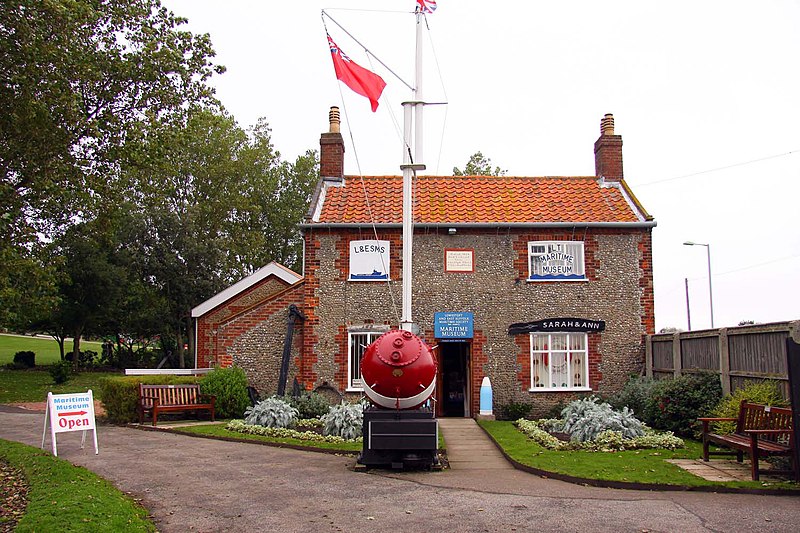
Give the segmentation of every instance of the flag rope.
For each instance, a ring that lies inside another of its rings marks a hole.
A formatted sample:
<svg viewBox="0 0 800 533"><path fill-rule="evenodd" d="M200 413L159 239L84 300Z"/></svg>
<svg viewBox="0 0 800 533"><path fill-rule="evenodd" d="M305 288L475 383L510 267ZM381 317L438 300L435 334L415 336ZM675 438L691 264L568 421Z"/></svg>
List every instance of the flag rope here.
<svg viewBox="0 0 800 533"><path fill-rule="evenodd" d="M363 192L372 230L376 241L380 240L378 236L375 218L372 210L368 192L366 186L363 173L361 167L357 149L346 103L342 92L341 83L337 83L338 89L340 93L340 98L344 112L345 121L353 150L359 177ZM386 286L391 302L393 312L399 326L401 322L401 316L391 286L391 274L389 271L389 265L383 264L383 256L381 253L381 263L385 273L387 273Z"/></svg>
<svg viewBox="0 0 800 533"><path fill-rule="evenodd" d="M360 46L361 46L366 54L373 57L388 71L411 90L416 90L379 58L357 39L346 29L334 19L323 9L321 13L323 24L327 33L327 27L324 17L327 17L343 31L354 41Z"/></svg>

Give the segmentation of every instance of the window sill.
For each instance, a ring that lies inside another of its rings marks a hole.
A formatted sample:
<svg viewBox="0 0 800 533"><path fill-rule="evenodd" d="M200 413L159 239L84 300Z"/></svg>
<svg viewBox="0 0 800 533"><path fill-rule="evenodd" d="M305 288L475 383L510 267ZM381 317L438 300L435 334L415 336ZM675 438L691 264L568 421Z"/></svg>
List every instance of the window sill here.
<svg viewBox="0 0 800 533"><path fill-rule="evenodd" d="M526 281L528 283L575 283L586 282L591 281L587 278L577 279L535 279L527 278Z"/></svg>
<svg viewBox="0 0 800 533"><path fill-rule="evenodd" d="M575 387L571 388L565 387L548 388L540 387L534 388L529 388L529 392L535 393L540 392L591 392L593 388L589 387Z"/></svg>
<svg viewBox="0 0 800 533"><path fill-rule="evenodd" d="M352 393L363 393L365 389L361 388L353 388L349 387L345 389L345 392Z"/></svg>

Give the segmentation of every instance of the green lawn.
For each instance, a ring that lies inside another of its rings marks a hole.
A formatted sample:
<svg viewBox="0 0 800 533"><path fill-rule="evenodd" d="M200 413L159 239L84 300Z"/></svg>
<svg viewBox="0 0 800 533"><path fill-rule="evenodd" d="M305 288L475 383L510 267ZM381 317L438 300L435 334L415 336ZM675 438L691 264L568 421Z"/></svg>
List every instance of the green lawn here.
<svg viewBox="0 0 800 533"><path fill-rule="evenodd" d="M678 450L637 450L613 452L554 451L542 447L530 440L510 422L492 421L479 421L480 425L489 433L510 457L521 464L545 471L568 475L579 478L636 483L688 486L721 486L741 488L799 489L796 483L765 483L760 481L712 482L689 473L681 468L666 461L668 459L696 459L702 457L702 446L699 442L686 440L686 447Z"/></svg>
<svg viewBox="0 0 800 533"><path fill-rule="evenodd" d="M121 375L119 373L101 372L83 372L73 375L65 384L55 385L48 371L43 369L31 370L10 370L0 367L0 403L37 402L46 400L48 391L56 394L84 392L91 388L97 397L100 380L105 377Z"/></svg>
<svg viewBox="0 0 800 533"><path fill-rule="evenodd" d="M35 359L36 366L47 365L60 361L60 353L57 341L51 338L32 337L6 334L0 334L0 367L13 362L13 357L16 352L21 351L32 351L36 354ZM99 354L103 352L101 343L82 340L81 345L82 350L92 350ZM71 352L73 345L72 341L65 341L65 353Z"/></svg>
<svg viewBox="0 0 800 533"><path fill-rule="evenodd" d="M15 532L71 531L91 532L100 531L129 532L148 532L157 531L154 525L148 518L148 512L108 482L82 467L77 467L40 449L0 439L0 458L22 471L30 486L26 511L16 526Z"/></svg>

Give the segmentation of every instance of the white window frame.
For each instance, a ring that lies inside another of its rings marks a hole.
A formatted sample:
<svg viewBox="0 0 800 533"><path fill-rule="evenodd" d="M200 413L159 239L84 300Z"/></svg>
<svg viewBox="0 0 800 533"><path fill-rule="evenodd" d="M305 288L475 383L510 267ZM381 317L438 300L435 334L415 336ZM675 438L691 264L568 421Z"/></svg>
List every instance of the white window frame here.
<svg viewBox="0 0 800 533"><path fill-rule="evenodd" d="M528 274L527 281L532 282L578 282L587 281L585 265L585 249L583 241L528 241ZM552 253L564 253L573 257L574 271L576 277L569 278L556 276L550 277L534 277L535 275L540 276L542 274L535 274L532 265L535 258L547 255Z"/></svg>
<svg viewBox="0 0 800 533"><path fill-rule="evenodd" d="M577 332L530 332L530 339L530 392L541 392L590 391L588 356L589 355L588 334ZM567 386L553 385L554 355L563 357L565 367L563 371L567 378ZM574 360L580 360L583 382L578 385L574 385ZM566 340L562 347L553 351L553 340L556 336ZM545 349L537 349L537 338L545 339ZM548 360L547 365L543 363L545 356ZM574 342L580 338L581 342Z"/></svg>
<svg viewBox="0 0 800 533"><path fill-rule="evenodd" d="M363 392L363 386L361 383L360 366L360 362L366 347L381 335L386 332L389 328L372 328L363 327L350 329L348 333L347 368L347 377L346 392ZM354 368L354 357L357 357L357 367ZM362 337L366 335L366 342ZM356 354L353 350L357 350Z"/></svg>

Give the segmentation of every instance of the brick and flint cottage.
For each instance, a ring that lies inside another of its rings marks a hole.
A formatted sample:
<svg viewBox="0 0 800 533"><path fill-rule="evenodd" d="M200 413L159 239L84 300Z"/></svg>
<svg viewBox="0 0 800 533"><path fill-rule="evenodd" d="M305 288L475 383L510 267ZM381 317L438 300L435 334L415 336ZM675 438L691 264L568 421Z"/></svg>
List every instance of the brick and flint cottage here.
<svg viewBox="0 0 800 533"><path fill-rule="evenodd" d="M436 401L439 416L477 416L481 380L488 375L494 388L494 411L513 402L533 403L535 413L544 413L557 403L591 391L606 393L618 390L632 373L640 373L644 360L644 335L654 333L652 257L652 220L623 180L622 138L614 133L614 116L606 115L601 122L601 134L595 144L595 175L558 177L462 176L419 176L414 179L413 317L421 336L434 348L439 367ZM359 361L365 347L382 333L399 326L402 268L402 178L398 176L344 176L344 142L339 131L338 110L332 108L329 132L321 134L320 181L302 228L305 240L304 277L292 276L273 264L267 275L257 273L196 308L198 366L235 364L243 367L262 394L274 394L287 327L288 305L295 304L305 318L295 322L289 377L310 390L324 385L354 396L361 392Z"/></svg>

